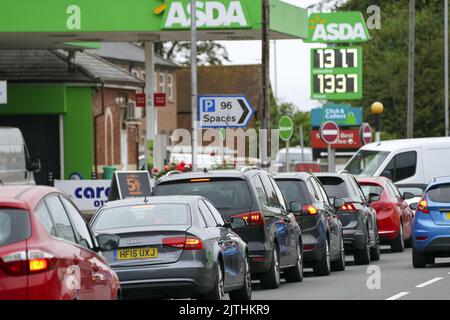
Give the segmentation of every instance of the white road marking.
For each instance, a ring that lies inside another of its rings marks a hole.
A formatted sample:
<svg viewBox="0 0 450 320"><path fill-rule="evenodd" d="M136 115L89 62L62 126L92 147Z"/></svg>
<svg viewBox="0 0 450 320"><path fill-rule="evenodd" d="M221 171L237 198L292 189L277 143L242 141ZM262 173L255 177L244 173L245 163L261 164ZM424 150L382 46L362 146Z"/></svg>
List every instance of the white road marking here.
<svg viewBox="0 0 450 320"><path fill-rule="evenodd" d="M402 292L398 294L391 297L385 300L387 300L392 301L397 300L411 293L409 292Z"/></svg>
<svg viewBox="0 0 450 320"><path fill-rule="evenodd" d="M440 278L435 278L431 280L421 284L415 287L418 288L423 288L434 283L439 281L443 279L444 278L438 277Z"/></svg>

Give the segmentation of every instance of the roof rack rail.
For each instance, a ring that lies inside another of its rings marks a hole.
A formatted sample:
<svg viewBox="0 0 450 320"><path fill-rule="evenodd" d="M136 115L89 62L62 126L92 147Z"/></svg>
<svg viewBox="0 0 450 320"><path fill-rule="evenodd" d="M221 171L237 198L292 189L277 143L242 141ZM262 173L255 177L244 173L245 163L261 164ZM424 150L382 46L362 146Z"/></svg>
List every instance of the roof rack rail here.
<svg viewBox="0 0 450 320"><path fill-rule="evenodd" d="M241 168L240 172L243 173L253 170L261 170L261 168L257 166L248 166Z"/></svg>
<svg viewBox="0 0 450 320"><path fill-rule="evenodd" d="M184 172L177 170L172 170L174 171L170 171L164 176L170 176L176 174L180 174Z"/></svg>
<svg viewBox="0 0 450 320"><path fill-rule="evenodd" d="M341 170L336 173L338 174L349 174L351 173L347 170Z"/></svg>

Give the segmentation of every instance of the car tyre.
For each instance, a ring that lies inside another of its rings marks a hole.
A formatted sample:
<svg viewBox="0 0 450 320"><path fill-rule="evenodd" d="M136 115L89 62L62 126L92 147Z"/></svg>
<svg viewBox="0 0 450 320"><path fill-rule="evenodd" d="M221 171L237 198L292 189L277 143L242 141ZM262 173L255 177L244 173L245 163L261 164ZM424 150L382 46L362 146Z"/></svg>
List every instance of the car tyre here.
<svg viewBox="0 0 450 320"><path fill-rule="evenodd" d="M217 271L216 278L213 289L211 292L205 295L202 295L198 298L201 300L224 300L225 296L224 289L224 280L222 266L219 260L217 263Z"/></svg>
<svg viewBox="0 0 450 320"><path fill-rule="evenodd" d="M322 259L314 264L313 267L314 274L317 276L326 276L330 275L331 270L330 249L328 240L326 240L325 243L325 249L323 253Z"/></svg>
<svg viewBox="0 0 450 320"><path fill-rule="evenodd" d="M413 251L412 255L413 265L414 268L425 268L428 263L429 265L430 260L430 256L425 253L418 251L414 246L412 251Z"/></svg>
<svg viewBox="0 0 450 320"><path fill-rule="evenodd" d="M345 271L346 267L345 260L345 251L343 239L341 237L341 248L340 246L341 251L339 259L335 261L331 262L331 270L334 271Z"/></svg>
<svg viewBox="0 0 450 320"><path fill-rule="evenodd" d="M376 237L375 246L370 249L370 255L371 261L379 261L381 256L381 246L379 236L378 234L378 230L375 230L376 234Z"/></svg>
<svg viewBox="0 0 450 320"><path fill-rule="evenodd" d="M244 284L242 288L238 290L230 292L229 294L230 300L235 300L246 301L251 300L252 294L252 284L250 268L249 260L248 256L246 256L245 261L245 267Z"/></svg>
<svg viewBox="0 0 450 320"><path fill-rule="evenodd" d="M404 252L405 248L404 233L403 223L401 223L399 233L397 237L391 244L391 248L392 252L401 253L399 252Z"/></svg>
<svg viewBox="0 0 450 320"><path fill-rule="evenodd" d="M286 282L302 282L303 280L304 275L303 268L303 250L302 246L300 242L298 242L297 249L297 265L288 269L284 272Z"/></svg>
<svg viewBox="0 0 450 320"><path fill-rule="evenodd" d="M367 231L366 238L366 243L363 249L357 249L354 254L354 258L356 266L357 265L369 265L371 260L370 257L370 249L369 236Z"/></svg>
<svg viewBox="0 0 450 320"><path fill-rule="evenodd" d="M280 287L281 282L281 278L280 263L279 258L278 249L276 245L274 245L273 249L271 265L269 270L265 273L260 276L260 283L262 288L265 289L276 289Z"/></svg>

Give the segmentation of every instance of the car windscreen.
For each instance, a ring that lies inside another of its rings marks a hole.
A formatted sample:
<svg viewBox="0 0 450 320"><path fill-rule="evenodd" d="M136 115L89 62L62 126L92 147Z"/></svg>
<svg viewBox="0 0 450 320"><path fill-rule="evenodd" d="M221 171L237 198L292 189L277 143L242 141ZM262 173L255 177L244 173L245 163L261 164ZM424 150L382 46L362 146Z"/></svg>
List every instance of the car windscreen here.
<svg viewBox="0 0 450 320"><path fill-rule="evenodd" d="M26 166L26 156L25 151L23 145L6 145L0 144L0 171L15 171L19 170L24 171Z"/></svg>
<svg viewBox="0 0 450 320"><path fill-rule="evenodd" d="M346 166L345 170L354 175L359 176L363 176L370 177L374 175L388 156L390 152L385 152L364 150L360 150L350 161Z"/></svg>
<svg viewBox="0 0 450 320"><path fill-rule="evenodd" d="M368 198L370 194L375 194L379 196L381 196L384 190L381 186L373 184L366 184L359 182L360 185L367 199Z"/></svg>
<svg viewBox="0 0 450 320"><path fill-rule="evenodd" d="M192 180L167 183L160 184L156 186L154 194L157 196L166 196L183 195L188 196L193 195L202 196L209 200L219 210L230 210L248 208L252 207L252 198L246 181L239 179L192 179Z"/></svg>
<svg viewBox="0 0 450 320"><path fill-rule="evenodd" d="M295 202L301 204L311 204L312 200L310 195L306 184L304 181L296 180L276 180L277 184L282 192L288 204Z"/></svg>
<svg viewBox="0 0 450 320"><path fill-rule="evenodd" d="M335 198L342 199L349 198L349 194L344 180L340 178L336 177L318 177L326 191L327 195L331 198Z"/></svg>
<svg viewBox="0 0 450 320"><path fill-rule="evenodd" d="M441 185L439 185L432 187L429 191L428 189L427 195L430 201L438 203L450 203L450 184L445 184Z"/></svg>
<svg viewBox="0 0 450 320"><path fill-rule="evenodd" d="M191 220L190 211L187 205L183 204L150 204L148 205L127 206L112 208L108 208L101 211L93 224L93 229L95 231L108 229L125 228L170 225L191 226Z"/></svg>
<svg viewBox="0 0 450 320"><path fill-rule="evenodd" d="M0 247L6 246L12 244L28 239L31 235L31 226L30 222L29 213L25 210L5 208L0 208Z"/></svg>

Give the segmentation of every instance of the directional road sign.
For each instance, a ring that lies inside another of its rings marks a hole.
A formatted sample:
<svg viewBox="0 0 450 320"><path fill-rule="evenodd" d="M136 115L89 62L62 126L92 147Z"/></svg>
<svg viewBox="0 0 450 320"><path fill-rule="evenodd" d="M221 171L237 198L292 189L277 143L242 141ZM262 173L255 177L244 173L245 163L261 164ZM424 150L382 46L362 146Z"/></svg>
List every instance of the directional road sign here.
<svg viewBox="0 0 450 320"><path fill-rule="evenodd" d="M248 99L244 96L236 96L199 96L198 111L199 128L246 128L254 113L254 111Z"/></svg>
<svg viewBox="0 0 450 320"><path fill-rule="evenodd" d="M339 137L340 132L339 127L335 122L329 121L323 124L320 131L322 140L326 143L330 145L336 143Z"/></svg>
<svg viewBox="0 0 450 320"><path fill-rule="evenodd" d="M372 141L372 129L368 123L365 123L361 126L360 131L360 138L363 145L366 145L371 143Z"/></svg>

